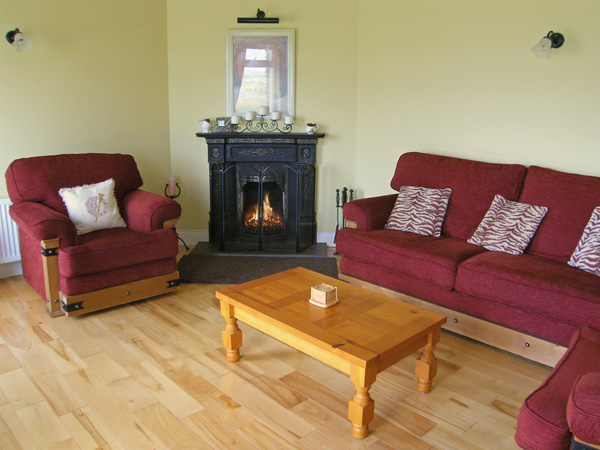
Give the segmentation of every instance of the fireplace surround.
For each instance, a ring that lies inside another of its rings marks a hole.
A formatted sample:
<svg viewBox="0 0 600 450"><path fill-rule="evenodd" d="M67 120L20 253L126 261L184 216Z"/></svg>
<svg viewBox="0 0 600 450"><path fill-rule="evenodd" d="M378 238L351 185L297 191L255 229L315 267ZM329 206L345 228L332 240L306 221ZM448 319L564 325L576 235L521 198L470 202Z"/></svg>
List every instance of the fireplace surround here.
<svg viewBox="0 0 600 450"><path fill-rule="evenodd" d="M323 138L325 134L223 133L197 133L198 137L207 139L210 187L209 241L218 246L221 252L246 251L300 252L316 243L315 183L316 179L316 148L318 139Z"/></svg>

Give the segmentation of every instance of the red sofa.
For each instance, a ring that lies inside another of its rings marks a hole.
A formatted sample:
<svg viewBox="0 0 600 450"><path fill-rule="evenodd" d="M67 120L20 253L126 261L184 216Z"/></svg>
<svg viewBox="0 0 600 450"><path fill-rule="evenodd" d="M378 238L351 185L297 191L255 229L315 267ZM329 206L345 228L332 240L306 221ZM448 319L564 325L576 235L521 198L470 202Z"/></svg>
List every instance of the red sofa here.
<svg viewBox="0 0 600 450"><path fill-rule="evenodd" d="M143 182L135 161L131 155L87 153L44 156L19 159L12 162L6 172L7 189L11 200L10 215L18 225L24 277L47 303L47 310L52 315L77 315L177 290L179 285L179 275L176 269L176 257L178 249L178 237L173 228L182 211L180 205L170 198L140 190ZM123 228L110 228L79 234L58 191L62 188L98 183L111 178L115 181L114 194L120 212L127 226Z"/></svg>
<svg viewBox="0 0 600 450"><path fill-rule="evenodd" d="M407 301L445 313L450 317L445 328L549 365L554 365L565 351L572 334L584 324L600 328L600 277L567 264L595 207L600 206L600 178L560 172L536 166L527 167L511 164L496 164L414 152L400 156L391 183L392 189L398 191L401 186L417 186L452 190L440 238L383 228L395 202L396 194L356 200L345 205L343 214L349 226L339 231L336 242L337 252L341 255L340 278L373 289L385 288L385 292ZM467 242L477 228L497 193L509 200L548 207L548 211L524 253L520 256L489 250Z"/></svg>

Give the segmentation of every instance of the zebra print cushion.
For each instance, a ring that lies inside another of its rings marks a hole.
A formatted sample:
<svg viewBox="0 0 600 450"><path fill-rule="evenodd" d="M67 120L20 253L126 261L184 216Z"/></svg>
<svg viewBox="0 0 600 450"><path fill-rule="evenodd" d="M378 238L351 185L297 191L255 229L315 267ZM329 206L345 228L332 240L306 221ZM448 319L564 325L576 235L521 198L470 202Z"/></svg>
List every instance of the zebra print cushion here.
<svg viewBox="0 0 600 450"><path fill-rule="evenodd" d="M467 242L481 246L489 250L498 251L519 255L523 253L548 210L548 207L537 206L508 200L500 195L496 195L490 207L473 235Z"/></svg>
<svg viewBox="0 0 600 450"><path fill-rule="evenodd" d="M385 226L386 229L391 229L411 232L426 235L439 237L441 234L442 225L450 196L452 191L450 188L444 189L435 189L411 186L402 186L399 191L393 210Z"/></svg>
<svg viewBox="0 0 600 450"><path fill-rule="evenodd" d="M587 271L600 277L600 206L595 208L590 219L585 228L581 238L577 246L568 263L569 265Z"/></svg>

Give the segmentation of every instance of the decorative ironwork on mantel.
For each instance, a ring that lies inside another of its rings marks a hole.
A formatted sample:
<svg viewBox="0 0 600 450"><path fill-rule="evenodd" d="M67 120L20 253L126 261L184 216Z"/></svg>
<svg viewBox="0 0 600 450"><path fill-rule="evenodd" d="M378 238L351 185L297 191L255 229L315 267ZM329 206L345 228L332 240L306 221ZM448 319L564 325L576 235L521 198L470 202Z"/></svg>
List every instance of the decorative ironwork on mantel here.
<svg viewBox="0 0 600 450"><path fill-rule="evenodd" d="M243 144L295 144L296 140L288 138L280 137L276 136L272 137L264 137L260 137L252 138L236 138L238 137L228 139L228 143Z"/></svg>
<svg viewBox="0 0 600 450"><path fill-rule="evenodd" d="M232 132L237 133L249 132L254 133L266 132L268 133L277 131L288 135L292 130L293 125L290 123L284 123L282 128L279 128L279 119L265 119L265 115L257 114L258 120L255 119L247 121L244 128L239 124L232 124L231 126Z"/></svg>

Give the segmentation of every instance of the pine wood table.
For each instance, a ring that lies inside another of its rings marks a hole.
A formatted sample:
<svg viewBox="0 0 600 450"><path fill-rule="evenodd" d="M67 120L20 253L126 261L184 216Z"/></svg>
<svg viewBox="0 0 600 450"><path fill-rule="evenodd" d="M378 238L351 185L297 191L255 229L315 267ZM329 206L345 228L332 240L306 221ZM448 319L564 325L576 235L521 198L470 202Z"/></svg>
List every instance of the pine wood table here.
<svg viewBox="0 0 600 450"><path fill-rule="evenodd" d="M359 439L367 435L368 426L374 416L374 403L368 392L379 373L422 347L422 351L416 362L417 389L422 392L429 392L437 369L437 361L434 355L434 349L440 338L441 327L446 321L446 317L312 271L299 267L217 291L221 312L227 322L222 337L228 360L233 362L239 360L242 343L242 333L237 324L237 319L349 375L356 388L356 393L349 403L348 417L352 424L352 434ZM339 303L329 308L321 308L309 303L310 287L324 282L337 287Z"/></svg>

